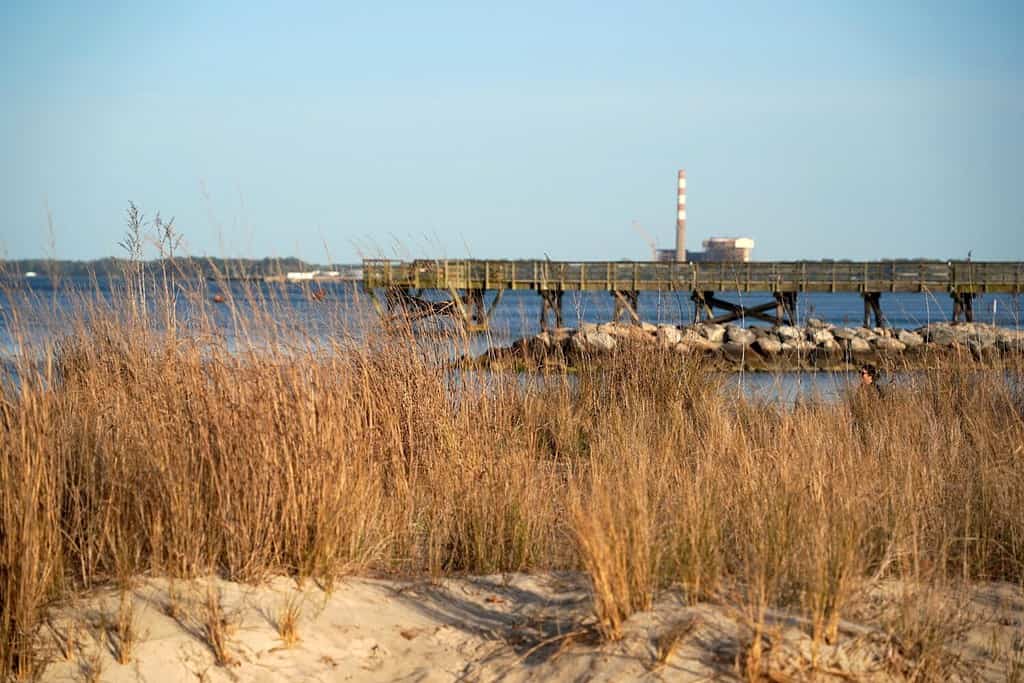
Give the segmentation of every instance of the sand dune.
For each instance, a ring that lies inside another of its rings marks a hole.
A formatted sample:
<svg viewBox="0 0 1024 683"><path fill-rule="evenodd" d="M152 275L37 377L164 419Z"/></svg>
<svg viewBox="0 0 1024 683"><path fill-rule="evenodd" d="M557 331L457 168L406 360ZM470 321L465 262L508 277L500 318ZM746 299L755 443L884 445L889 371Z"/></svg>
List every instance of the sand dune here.
<svg viewBox="0 0 1024 683"><path fill-rule="evenodd" d="M293 579L277 578L257 587L210 579L193 583L141 578L129 594L134 637L125 665L116 661L123 646L117 625L122 603L119 592L101 591L55 611L44 635L51 641L54 659L43 680L164 681L314 681L669 680L690 681L737 678L745 669L752 639L749 616L724 604L687 605L679 593L666 592L650 611L632 616L621 641L601 644L593 627L584 577L573 574L514 575L406 582L363 578L347 580L328 593L310 582L299 588ZM843 622L836 645L821 644L815 658L807 621L784 614L768 613L759 663L771 680L898 680L918 663L904 641L861 623ZM1001 583L974 587L966 607L955 612L965 621L961 639L947 644L965 675L1000 681L1012 673L1013 660L1024 666L1024 595L1019 588ZM288 647L281 637L281 616L288 604L297 606L296 642ZM896 585L878 588L865 604L884 605ZM219 654L209 629L221 626L224 644ZM223 609L222 617L211 618L211 605Z"/></svg>

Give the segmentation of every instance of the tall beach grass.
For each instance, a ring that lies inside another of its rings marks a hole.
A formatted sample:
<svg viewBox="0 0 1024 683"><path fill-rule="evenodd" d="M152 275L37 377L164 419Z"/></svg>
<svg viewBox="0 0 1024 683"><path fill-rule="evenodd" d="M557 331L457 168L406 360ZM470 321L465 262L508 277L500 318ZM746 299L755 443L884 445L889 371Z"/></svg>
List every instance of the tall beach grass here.
<svg viewBox="0 0 1024 683"><path fill-rule="evenodd" d="M446 349L466 342L456 331L440 343L424 344L408 325L362 320L358 333L338 317L330 334L314 333L274 290L253 287L217 306L202 280L180 280L172 286L133 272L111 300L88 294L48 314L60 337L36 344L40 310L20 292L9 291L6 323L20 351L4 372L0 422L0 661L6 671L27 677L42 667L38 633L47 607L84 588L129 582L139 574L186 577L210 574L248 583L281 573L314 579L327 587L353 572L428 576L561 569L582 570L591 581L596 626L607 639L619 638L628 615L648 607L659 590L679 587L691 601L720 600L742 606L755 625L772 606L806 614L819 640L832 640L845 610L871 580L898 578L920 583L955 580L1024 581L1024 400L1012 374L948 366L919 373L881 397L856 391L839 401L788 406L726 394L717 376L677 356L641 350L583 364L577 373L522 377L452 372Z"/></svg>

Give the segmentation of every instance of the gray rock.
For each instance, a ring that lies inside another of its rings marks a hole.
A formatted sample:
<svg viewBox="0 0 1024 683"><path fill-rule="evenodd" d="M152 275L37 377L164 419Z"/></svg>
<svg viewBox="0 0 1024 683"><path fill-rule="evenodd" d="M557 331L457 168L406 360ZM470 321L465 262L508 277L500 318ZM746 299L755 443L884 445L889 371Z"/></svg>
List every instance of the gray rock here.
<svg viewBox="0 0 1024 683"><path fill-rule="evenodd" d="M806 327L812 329L830 329L834 326L816 318L808 318L806 322Z"/></svg>
<svg viewBox="0 0 1024 683"><path fill-rule="evenodd" d="M857 337L857 332L852 329L843 327L833 328L832 333L833 337L839 340L849 340Z"/></svg>
<svg viewBox="0 0 1024 683"><path fill-rule="evenodd" d="M775 333L783 343L790 342L794 342L803 339L803 332L794 326L782 325L775 328Z"/></svg>
<svg viewBox="0 0 1024 683"><path fill-rule="evenodd" d="M872 330L865 327L859 327L854 330L857 336L862 339L869 340L873 339L878 336Z"/></svg>
<svg viewBox="0 0 1024 683"><path fill-rule="evenodd" d="M696 336L692 337L686 336L681 343L688 345L694 352L711 353L719 351L722 345L720 342L714 342L702 336Z"/></svg>
<svg viewBox="0 0 1024 683"><path fill-rule="evenodd" d="M792 352L807 353L814 350L816 347L814 343L804 339L782 342L782 350L788 352Z"/></svg>
<svg viewBox="0 0 1024 683"><path fill-rule="evenodd" d="M724 341L725 335L725 329L722 325L705 323L698 326L702 334L709 340L713 342L720 343Z"/></svg>
<svg viewBox="0 0 1024 683"><path fill-rule="evenodd" d="M996 346L998 339L997 333L990 329L982 328L976 328L974 332L970 334L968 341L976 343L980 349L987 349Z"/></svg>
<svg viewBox="0 0 1024 683"><path fill-rule="evenodd" d="M648 322L642 322L640 326L642 331L646 333L652 334L656 333L658 326L652 323Z"/></svg>
<svg viewBox="0 0 1024 683"><path fill-rule="evenodd" d="M572 328L564 327L556 328L551 333L552 344L561 345L569 341L574 336L575 332Z"/></svg>
<svg viewBox="0 0 1024 683"><path fill-rule="evenodd" d="M740 362L745 360L748 356L755 355L748 345L738 343L729 341L724 343L721 348L724 356L729 360L735 362Z"/></svg>
<svg viewBox="0 0 1024 683"><path fill-rule="evenodd" d="M822 345L827 342L834 341L834 338L830 330L822 328L814 328L808 327L807 334L808 339L816 345Z"/></svg>
<svg viewBox="0 0 1024 683"><path fill-rule="evenodd" d="M998 334L997 341L997 346L1002 353L1024 352L1024 332L1012 330L1003 330Z"/></svg>
<svg viewBox="0 0 1024 683"><path fill-rule="evenodd" d="M659 325L657 329L656 335L659 346L666 348L674 346L681 342L683 338L683 334L677 327L669 325Z"/></svg>
<svg viewBox="0 0 1024 683"><path fill-rule="evenodd" d="M606 332L596 331L589 331L579 333L572 338L572 342L575 349L579 351L586 351L602 353L614 351L617 344L615 338Z"/></svg>
<svg viewBox="0 0 1024 683"><path fill-rule="evenodd" d="M904 343L896 339L888 337L879 337L871 342L874 348L877 350L885 352L902 352L907 348Z"/></svg>
<svg viewBox="0 0 1024 683"><path fill-rule="evenodd" d="M966 341L966 335L963 336L948 323L933 323L924 327L920 328L916 331L919 334L929 343L941 346L950 346L958 342L962 343Z"/></svg>
<svg viewBox="0 0 1024 683"><path fill-rule="evenodd" d="M754 344L755 348L764 355L773 356L781 353L783 345L782 343L772 336L759 337Z"/></svg>
<svg viewBox="0 0 1024 683"><path fill-rule="evenodd" d="M598 331L598 325L594 323L584 322L579 323L579 333L596 332Z"/></svg>
<svg viewBox="0 0 1024 683"><path fill-rule="evenodd" d="M729 325L726 329L726 342L739 344L743 346L747 346L753 343L756 339L756 335L752 332L736 325Z"/></svg>
<svg viewBox="0 0 1024 683"><path fill-rule="evenodd" d="M860 354L868 353L872 350L871 343L866 339L858 337L848 340L848 349L851 353Z"/></svg>
<svg viewBox="0 0 1024 683"><path fill-rule="evenodd" d="M918 333L907 330L900 330L897 334L897 340L904 344L908 348L915 348L920 346L924 343L924 339Z"/></svg>
<svg viewBox="0 0 1024 683"><path fill-rule="evenodd" d="M829 338L816 345L818 348L825 351L831 353L837 353L840 349L840 345L833 338Z"/></svg>
<svg viewBox="0 0 1024 683"><path fill-rule="evenodd" d="M610 335L606 333L598 332L599 333L587 335L587 343L596 350L604 352L609 352L614 350L617 345L616 340Z"/></svg>

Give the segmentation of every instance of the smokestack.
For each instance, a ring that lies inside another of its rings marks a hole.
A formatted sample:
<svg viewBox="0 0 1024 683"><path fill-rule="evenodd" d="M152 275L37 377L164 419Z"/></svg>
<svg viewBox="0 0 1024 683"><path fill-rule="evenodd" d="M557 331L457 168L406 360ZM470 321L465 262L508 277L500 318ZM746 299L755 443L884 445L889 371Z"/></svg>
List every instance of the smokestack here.
<svg viewBox="0 0 1024 683"><path fill-rule="evenodd" d="M686 178L684 170L678 170L677 208L676 237L676 262L686 262L686 247L685 243L686 227Z"/></svg>

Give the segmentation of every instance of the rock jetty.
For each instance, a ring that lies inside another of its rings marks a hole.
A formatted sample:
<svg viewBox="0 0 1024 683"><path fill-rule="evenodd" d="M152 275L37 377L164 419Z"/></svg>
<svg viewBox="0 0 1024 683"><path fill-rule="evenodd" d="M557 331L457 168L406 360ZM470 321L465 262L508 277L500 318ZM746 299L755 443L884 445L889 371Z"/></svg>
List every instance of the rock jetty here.
<svg viewBox="0 0 1024 683"><path fill-rule="evenodd" d="M996 365L1008 356L1024 356L1024 330L1002 328L980 323L958 323L940 322L913 329L841 327L812 318L802 327L788 325L744 327L732 324L699 323L685 327L669 325L608 323L602 324L582 323L578 329L559 328L518 340L508 347L489 350L476 359L465 359L472 365L497 369L528 368L551 364L571 365L581 358L656 349L684 357L698 358L722 370L773 371L810 370L850 370L866 363L912 367L943 356Z"/></svg>

